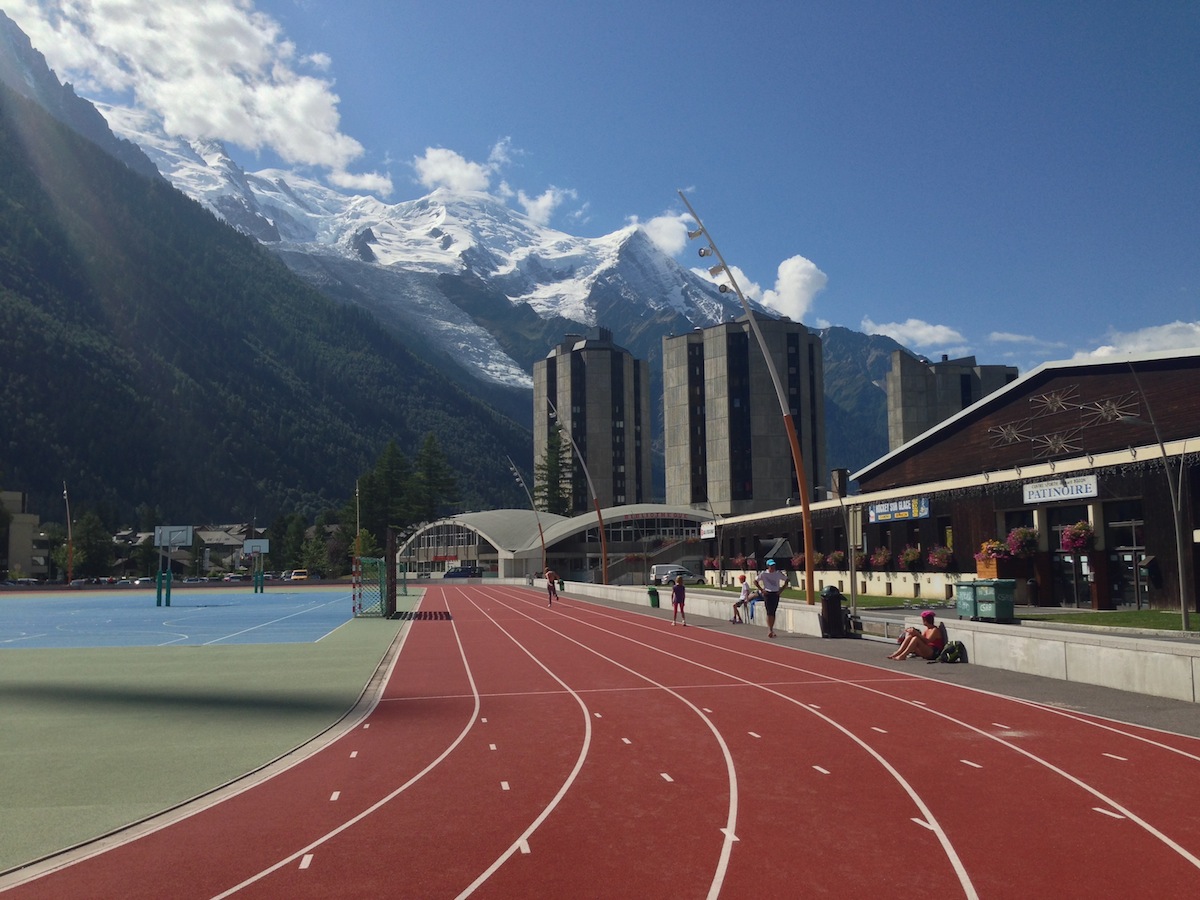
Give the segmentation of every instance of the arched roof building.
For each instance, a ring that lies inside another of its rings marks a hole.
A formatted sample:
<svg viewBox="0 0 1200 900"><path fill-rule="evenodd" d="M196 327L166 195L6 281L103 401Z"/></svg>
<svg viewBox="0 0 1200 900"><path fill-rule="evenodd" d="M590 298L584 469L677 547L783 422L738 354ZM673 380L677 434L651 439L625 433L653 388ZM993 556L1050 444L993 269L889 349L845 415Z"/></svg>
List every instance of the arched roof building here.
<svg viewBox="0 0 1200 900"><path fill-rule="evenodd" d="M599 521L594 513L566 517L524 509L500 509L460 514L429 523L410 536L400 548L399 558L411 572L436 574L458 565L476 565L500 577L524 577L542 572L545 564L570 580L603 580ZM604 523L609 583L636 583L645 580L651 564L682 563L699 572L703 559L703 545L699 542L700 523L713 520L709 510L654 504L631 504L600 510Z"/></svg>

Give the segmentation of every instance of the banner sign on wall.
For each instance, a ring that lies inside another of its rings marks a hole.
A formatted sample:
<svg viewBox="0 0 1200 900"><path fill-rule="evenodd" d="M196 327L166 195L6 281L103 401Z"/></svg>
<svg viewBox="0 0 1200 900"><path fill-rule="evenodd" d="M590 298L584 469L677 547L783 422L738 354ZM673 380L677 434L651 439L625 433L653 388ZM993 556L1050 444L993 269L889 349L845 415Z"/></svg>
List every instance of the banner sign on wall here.
<svg viewBox="0 0 1200 900"><path fill-rule="evenodd" d="M868 511L869 523L882 523L894 521L928 518L930 514L929 501L927 497L921 497L902 500L884 502L870 505Z"/></svg>
<svg viewBox="0 0 1200 900"><path fill-rule="evenodd" d="M1098 497L1098 481L1095 475L1056 479L1042 482L1023 484L1024 496L1024 503L1028 505L1065 500Z"/></svg>

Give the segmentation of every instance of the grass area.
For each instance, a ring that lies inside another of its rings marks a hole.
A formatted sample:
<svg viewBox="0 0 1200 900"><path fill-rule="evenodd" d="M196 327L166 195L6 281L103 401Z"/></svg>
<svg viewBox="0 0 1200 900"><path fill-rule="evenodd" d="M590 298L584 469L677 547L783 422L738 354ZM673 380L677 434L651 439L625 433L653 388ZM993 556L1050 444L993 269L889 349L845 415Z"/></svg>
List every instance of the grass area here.
<svg viewBox="0 0 1200 900"><path fill-rule="evenodd" d="M400 621L356 618L314 644L292 644L72 649L0 649L0 868L0 872L153 814L253 770L319 734L353 706L402 625Z"/></svg>
<svg viewBox="0 0 1200 900"><path fill-rule="evenodd" d="M1060 622L1081 625L1091 625L1112 627L1174 631L1183 631L1180 611L1162 610L1116 610L1114 611L1090 611L1066 613L1024 614L1020 618L1031 621ZM1196 628L1196 622L1189 622L1192 629Z"/></svg>

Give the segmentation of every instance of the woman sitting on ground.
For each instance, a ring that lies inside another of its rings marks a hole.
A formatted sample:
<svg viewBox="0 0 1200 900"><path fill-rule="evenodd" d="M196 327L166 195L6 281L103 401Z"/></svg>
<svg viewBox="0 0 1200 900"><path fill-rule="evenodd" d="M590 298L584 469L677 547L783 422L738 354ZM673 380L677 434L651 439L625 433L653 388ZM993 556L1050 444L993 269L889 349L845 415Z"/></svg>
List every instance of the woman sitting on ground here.
<svg viewBox="0 0 1200 900"><path fill-rule="evenodd" d="M921 613L923 631L912 627L907 628L901 638L900 646L895 653L888 656L891 660L903 660L912 655L917 655L927 660L935 659L941 652L945 645L946 638L943 626L935 624L935 613L931 610L926 610Z"/></svg>

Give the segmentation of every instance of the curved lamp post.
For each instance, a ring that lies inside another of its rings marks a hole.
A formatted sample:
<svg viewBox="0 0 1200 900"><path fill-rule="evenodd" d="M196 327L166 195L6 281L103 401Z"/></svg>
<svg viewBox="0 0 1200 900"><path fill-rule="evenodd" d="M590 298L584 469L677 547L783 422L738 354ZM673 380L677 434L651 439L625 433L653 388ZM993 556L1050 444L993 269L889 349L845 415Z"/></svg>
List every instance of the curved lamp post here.
<svg viewBox="0 0 1200 900"><path fill-rule="evenodd" d="M524 479L510 457L506 456L511 472L516 482L525 492L535 516L538 528L542 551L542 565L541 572L544 573L548 567L547 554L543 530L535 503Z"/></svg>
<svg viewBox="0 0 1200 900"><path fill-rule="evenodd" d="M708 268L712 276L724 275L730 284L719 284L720 291L725 294L731 289L735 292L746 314L761 350L776 393L790 445L801 501L805 567L805 590L807 604L815 604L815 593L812 563L814 552L808 483L805 476L803 459L795 426L781 381L753 312L710 234L682 191L677 192L697 225L696 230L689 230L688 236L691 240L704 236L708 245L699 249L701 258L715 256L719 263Z"/></svg>
<svg viewBox="0 0 1200 900"><path fill-rule="evenodd" d="M1189 622L1188 598L1186 588L1186 569L1184 561L1184 543L1182 513L1182 495L1181 484L1171 466L1168 455L1148 399L1142 387L1135 368L1131 360L1128 364L1147 412L1148 422L1134 416L1119 416L1116 421L1124 423L1151 427L1158 445L1167 480L1173 516L1175 535L1178 587L1181 610L1181 627L1184 632L1190 631Z"/></svg>
<svg viewBox="0 0 1200 900"><path fill-rule="evenodd" d="M63 496L66 506L67 527L68 535L67 562L67 584L69 586L73 579L73 547L72 524L68 492L65 480L63 486Z"/></svg>
<svg viewBox="0 0 1200 900"><path fill-rule="evenodd" d="M598 496L582 453L573 438L570 431L563 422L551 400L547 397L546 401L550 408L552 416L557 421L557 426L568 438L585 476L593 501L599 522L601 550L602 583L608 585L606 536Z"/></svg>

